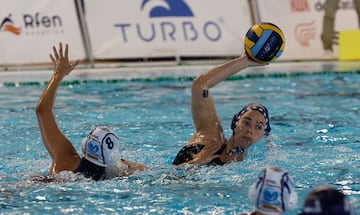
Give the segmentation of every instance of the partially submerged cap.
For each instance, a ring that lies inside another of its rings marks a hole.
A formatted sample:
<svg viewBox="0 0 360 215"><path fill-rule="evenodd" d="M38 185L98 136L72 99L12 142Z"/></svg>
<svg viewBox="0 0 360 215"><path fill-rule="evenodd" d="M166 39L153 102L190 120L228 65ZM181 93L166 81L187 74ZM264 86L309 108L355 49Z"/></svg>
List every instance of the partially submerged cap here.
<svg viewBox="0 0 360 215"><path fill-rule="evenodd" d="M119 151L120 146L119 139L115 132L112 129L105 126L98 126L83 140L81 148L85 158L89 161L97 165L105 167L110 164L114 163L120 159L120 149Z"/></svg>
<svg viewBox="0 0 360 215"><path fill-rule="evenodd" d="M257 180L249 189L249 198L252 205L255 206L256 210L262 213L270 215L275 215L282 214L288 210L292 210L296 207L297 201L297 194L294 189L294 185L293 180L286 170L279 167L268 167L262 171Z"/></svg>
<svg viewBox="0 0 360 215"><path fill-rule="evenodd" d="M329 186L319 186L311 191L306 198L304 204L302 211L299 215L356 215L350 203L349 199L341 192Z"/></svg>

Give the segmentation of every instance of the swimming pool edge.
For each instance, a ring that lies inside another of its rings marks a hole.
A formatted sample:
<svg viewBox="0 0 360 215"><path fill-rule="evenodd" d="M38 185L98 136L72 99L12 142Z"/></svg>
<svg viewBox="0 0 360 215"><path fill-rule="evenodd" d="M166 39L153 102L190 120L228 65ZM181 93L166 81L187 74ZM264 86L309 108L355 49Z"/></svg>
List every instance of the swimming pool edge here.
<svg viewBox="0 0 360 215"><path fill-rule="evenodd" d="M224 62L220 61L209 61L196 64L149 64L127 65L127 66L116 64L101 64L90 67L86 65L79 65L71 74L66 77L64 81L71 82L102 81L112 82L117 81L150 80L156 81L170 79L185 79L194 77ZM248 68L235 75L233 78L241 78L264 77L268 76L275 77L285 77L291 75L295 75L319 73L327 73L344 72L359 73L360 69L360 61L350 62L328 61L317 61L315 62L275 62L263 67L254 67ZM41 85L49 80L53 72L51 67L39 68L33 68L22 68L17 70L5 71L0 71L0 86L10 86L40 84Z"/></svg>

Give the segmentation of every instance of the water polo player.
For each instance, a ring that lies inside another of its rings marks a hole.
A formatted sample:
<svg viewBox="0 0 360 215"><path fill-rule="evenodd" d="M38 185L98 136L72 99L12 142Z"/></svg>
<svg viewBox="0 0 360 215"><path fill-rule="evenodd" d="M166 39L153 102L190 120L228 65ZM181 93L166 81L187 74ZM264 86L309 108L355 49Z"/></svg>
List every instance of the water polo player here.
<svg viewBox="0 0 360 215"><path fill-rule="evenodd" d="M193 120L196 131L188 142L178 153L173 162L174 165L193 164L216 164L220 165L236 161L240 161L244 160L246 151L249 147L257 142L265 136L263 135L268 135L271 130L267 108L261 104L253 103L247 105L237 114L233 118L231 126L233 133L229 139L225 138L221 122L216 111L214 102L208 90L228 77L248 67L266 65L251 60L245 52L241 57L232 60L222 65L218 66L196 78L193 83L192 88L192 94L191 105Z"/></svg>
<svg viewBox="0 0 360 215"><path fill-rule="evenodd" d="M247 213L241 213L237 215L282 215L286 212L296 209L298 197L295 188L294 182L292 178L288 172L284 169L280 167L275 166L271 166L264 169L259 175L257 179L249 188L248 194L251 205L255 207L255 211Z"/></svg>
<svg viewBox="0 0 360 215"><path fill-rule="evenodd" d="M301 212L297 215L356 215L356 212L348 196L343 193L342 191L338 190L334 187L327 185L321 185L316 187L309 193L307 195L304 201L303 206Z"/></svg>
<svg viewBox="0 0 360 215"><path fill-rule="evenodd" d="M71 171L82 174L86 177L96 180L101 180L132 173L137 170L142 170L146 168L144 165L125 160L120 158L119 143L119 139L115 132L110 128L103 126L98 126L83 140L82 149L84 156L80 157L70 140L65 136L59 128L53 113L53 109L56 93L59 86L64 77L70 73L80 61L77 61L71 64L68 59L68 45L66 45L64 52L61 42L59 45L59 51L53 46L53 55L49 54L54 66L54 72L52 77L42 94L37 105L36 112L39 126L44 144L53 160L49 173L50 175L64 171Z"/></svg>

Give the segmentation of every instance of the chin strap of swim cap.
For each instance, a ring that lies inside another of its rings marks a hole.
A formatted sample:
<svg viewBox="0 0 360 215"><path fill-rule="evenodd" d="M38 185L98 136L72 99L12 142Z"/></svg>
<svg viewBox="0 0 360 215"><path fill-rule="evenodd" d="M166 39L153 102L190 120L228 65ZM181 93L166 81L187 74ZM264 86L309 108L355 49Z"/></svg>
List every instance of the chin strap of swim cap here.
<svg viewBox="0 0 360 215"><path fill-rule="evenodd" d="M251 204L255 206L258 211L267 214L283 214L285 211L292 210L296 207L297 201L297 194L294 189L293 179L289 176L288 172L278 167L269 167L262 171L257 180L249 189L249 197Z"/></svg>
<svg viewBox="0 0 360 215"><path fill-rule="evenodd" d="M259 112L264 116L265 120L265 124L264 135L267 136L268 136L271 130L269 117L267 108L265 106L255 105L247 105L236 114L233 117L231 124L231 128L233 132L233 135L235 132L236 124L239 120L243 114L250 110L255 110Z"/></svg>

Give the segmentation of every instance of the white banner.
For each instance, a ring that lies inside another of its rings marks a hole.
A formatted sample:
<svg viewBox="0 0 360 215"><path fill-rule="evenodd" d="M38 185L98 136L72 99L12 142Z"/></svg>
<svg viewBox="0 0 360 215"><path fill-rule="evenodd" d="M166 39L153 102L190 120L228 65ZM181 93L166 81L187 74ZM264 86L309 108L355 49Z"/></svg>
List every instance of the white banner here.
<svg viewBox="0 0 360 215"><path fill-rule="evenodd" d="M47 0L33 0L29 1L25 0L0 0L0 27L0 64L6 65L11 64L50 63L49 53L52 53L52 46L56 45L60 42L69 43L70 47L70 59L83 59L85 54L75 7L74 0L51 1Z"/></svg>
<svg viewBox="0 0 360 215"><path fill-rule="evenodd" d="M257 0L258 4L261 21L266 22L272 22L280 27L284 32L286 39L286 46L283 54L278 60L310 60L332 58L337 58L338 54L338 46L333 44L333 53L330 55L326 54L322 42L321 37L323 24L325 0ZM335 25L334 30L336 31L354 29L359 29L358 18L353 5L352 0L340 0L339 4L339 8L336 12L335 17Z"/></svg>
<svg viewBox="0 0 360 215"><path fill-rule="evenodd" d="M250 10L247 1L231 0L201 0L165 0L161 1L155 0L89 0L85 2L85 16L88 24L93 52L95 59L128 58L142 58L161 57L184 56L219 56L240 55L243 50L243 45L245 33L251 25Z"/></svg>

